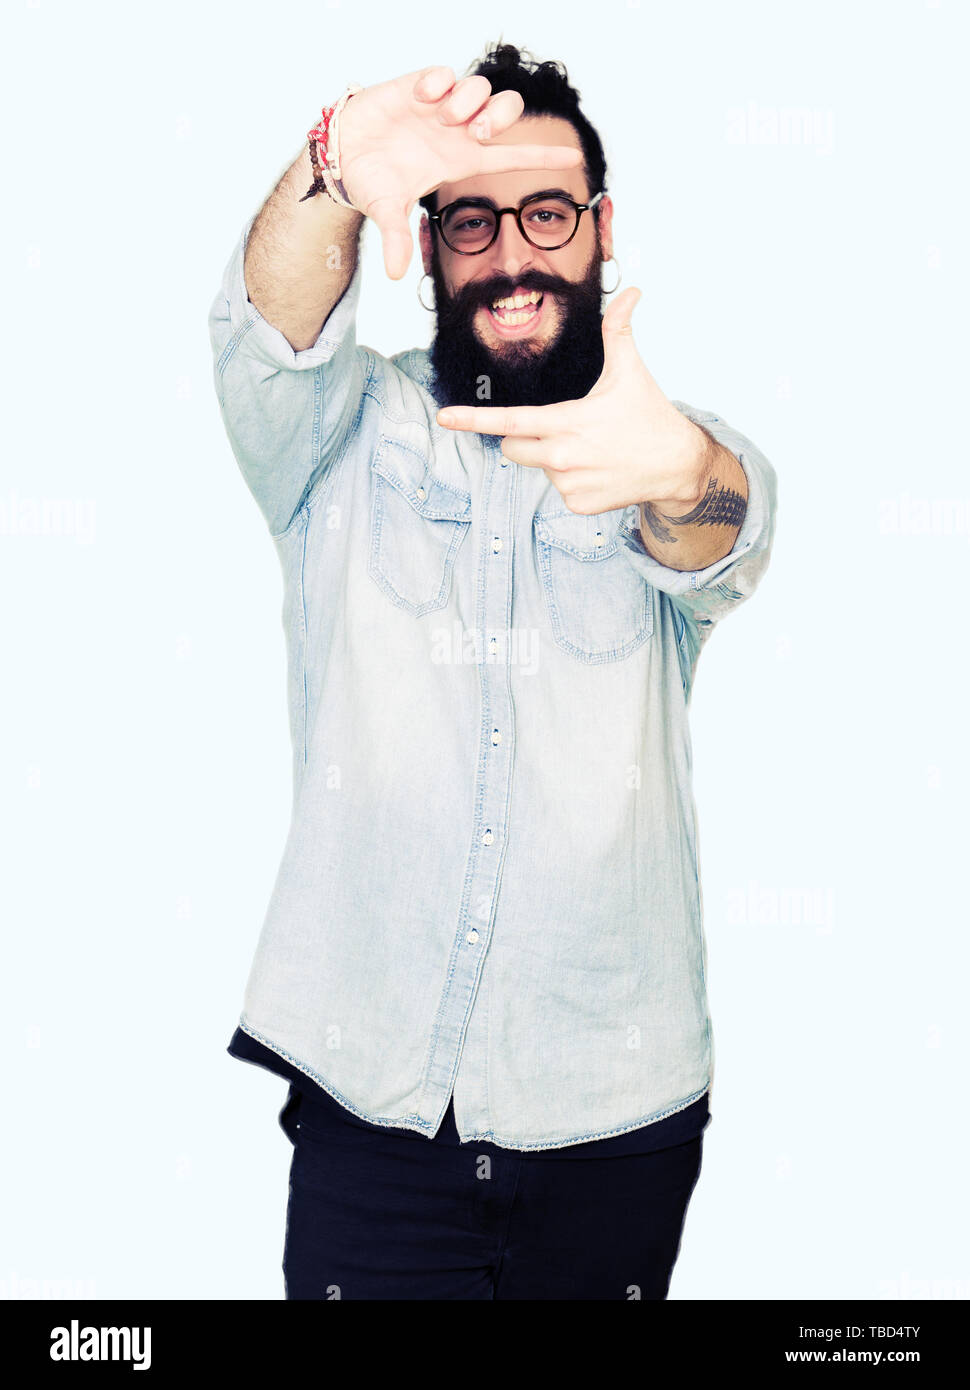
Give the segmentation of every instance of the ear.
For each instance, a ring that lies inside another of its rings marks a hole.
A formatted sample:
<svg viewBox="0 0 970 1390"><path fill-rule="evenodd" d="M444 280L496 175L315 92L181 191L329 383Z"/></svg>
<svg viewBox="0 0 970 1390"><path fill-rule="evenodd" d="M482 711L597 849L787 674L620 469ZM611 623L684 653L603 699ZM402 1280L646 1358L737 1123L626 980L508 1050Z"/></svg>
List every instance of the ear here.
<svg viewBox="0 0 970 1390"><path fill-rule="evenodd" d="M426 274L431 274L432 268L432 230L426 213L422 213L418 228L423 267Z"/></svg>
<svg viewBox="0 0 970 1390"><path fill-rule="evenodd" d="M599 216L597 226L602 258L605 262L610 259L614 253L612 234L612 219L614 207L610 197L607 193L598 205Z"/></svg>

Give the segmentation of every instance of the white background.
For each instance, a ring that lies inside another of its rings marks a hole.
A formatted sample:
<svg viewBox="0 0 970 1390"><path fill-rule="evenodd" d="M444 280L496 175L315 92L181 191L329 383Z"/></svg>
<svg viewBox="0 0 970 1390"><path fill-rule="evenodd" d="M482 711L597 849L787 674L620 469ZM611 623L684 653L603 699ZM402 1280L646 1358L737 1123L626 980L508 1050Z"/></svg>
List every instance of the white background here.
<svg viewBox="0 0 970 1390"><path fill-rule="evenodd" d="M606 145L622 281L644 291L633 318L638 349L667 395L716 412L753 439L779 472L779 515L774 557L758 593L714 633L700 660L691 711L716 1071L701 1177L691 1204L670 1297L716 1299L964 1297L970 1292L966 1198L966 601L970 532L966 429L966 5L952 0L546 4L120 3L10 2L5 12L2 479L3 715L2 1232L0 1295L14 1297L279 1299L290 1145L276 1123L287 1083L225 1054L289 823L290 776L279 560L224 436L213 386L206 317L234 244L319 115L351 79L366 86L436 62L461 72L499 37L564 63ZM431 319L417 303L418 255L401 283L385 279L376 229L368 227L358 340L386 354L428 343Z"/></svg>

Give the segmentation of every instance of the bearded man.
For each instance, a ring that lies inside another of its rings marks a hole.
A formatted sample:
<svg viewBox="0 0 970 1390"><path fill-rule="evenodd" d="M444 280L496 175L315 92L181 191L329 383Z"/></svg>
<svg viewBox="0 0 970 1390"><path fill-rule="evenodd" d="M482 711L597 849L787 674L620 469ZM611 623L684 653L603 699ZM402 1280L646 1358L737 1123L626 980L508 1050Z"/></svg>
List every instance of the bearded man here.
<svg viewBox="0 0 970 1390"><path fill-rule="evenodd" d="M243 232L209 316L216 390L231 448L268 526L283 568L293 763L293 817L229 1052L289 1080L280 1123L293 1145L283 1262L287 1299L666 1299L709 1118L712 1060L687 709L698 656L714 625L752 593L768 563L775 525L776 474L759 449L716 415L666 398L635 349L630 319L640 291L628 287L603 311L602 264L615 258L603 146L563 68L500 43L462 79L438 65L343 95ZM408 216L421 203L420 252L435 293L433 343L388 358L356 341L361 226L369 218L380 231L386 274L400 281L414 252Z"/></svg>

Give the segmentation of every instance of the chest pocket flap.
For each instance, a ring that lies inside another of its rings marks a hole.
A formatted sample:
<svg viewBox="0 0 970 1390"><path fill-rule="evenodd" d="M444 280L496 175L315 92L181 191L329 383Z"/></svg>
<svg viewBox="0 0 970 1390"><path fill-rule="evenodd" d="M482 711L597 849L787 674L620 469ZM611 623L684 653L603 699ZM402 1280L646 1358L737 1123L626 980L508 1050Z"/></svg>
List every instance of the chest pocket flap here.
<svg viewBox="0 0 970 1390"><path fill-rule="evenodd" d="M472 504L470 492L440 478L431 466L431 446L427 430L403 427L393 433L382 434L372 464L371 550L368 572L394 603L417 616L442 607L448 600L456 555L468 532L471 520Z"/></svg>
<svg viewBox="0 0 970 1390"><path fill-rule="evenodd" d="M556 643L576 659L590 663L617 661L627 657L653 633L653 604L649 587L618 550L631 531L627 508L594 515L580 515L561 508L537 513L533 523L537 560L552 632Z"/></svg>

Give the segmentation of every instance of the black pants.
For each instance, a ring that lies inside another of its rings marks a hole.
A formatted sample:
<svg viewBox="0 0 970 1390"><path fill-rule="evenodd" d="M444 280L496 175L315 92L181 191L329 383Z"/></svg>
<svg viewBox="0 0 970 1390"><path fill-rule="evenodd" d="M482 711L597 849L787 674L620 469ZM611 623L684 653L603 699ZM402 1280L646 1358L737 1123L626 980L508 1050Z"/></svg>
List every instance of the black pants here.
<svg viewBox="0 0 970 1390"><path fill-rule="evenodd" d="M485 1300L658 1300L666 1298L688 1204L700 1172L703 1137L651 1152L600 1158L569 1158L569 1148L546 1151L513 1151L482 1141L459 1142L451 1104L434 1140L410 1131L379 1129L314 1104L292 1086L279 1121L293 1144L283 1261L286 1299Z"/></svg>

